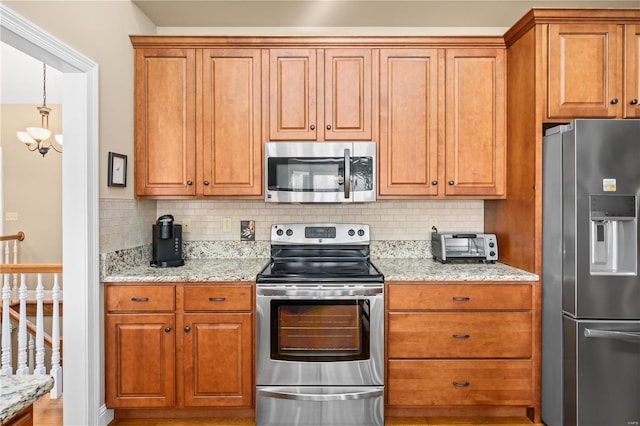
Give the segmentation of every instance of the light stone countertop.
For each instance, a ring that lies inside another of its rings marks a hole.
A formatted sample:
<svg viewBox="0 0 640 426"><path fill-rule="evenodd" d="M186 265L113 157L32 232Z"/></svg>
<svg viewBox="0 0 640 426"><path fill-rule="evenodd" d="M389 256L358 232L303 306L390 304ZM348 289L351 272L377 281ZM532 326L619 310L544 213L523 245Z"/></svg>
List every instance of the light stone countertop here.
<svg viewBox="0 0 640 426"><path fill-rule="evenodd" d="M185 265L177 267L168 267L164 268L145 265L132 266L119 272L115 272L104 277L101 281L108 282L205 282L228 281L243 281L254 282L258 273L270 260L266 258L250 258L244 259L230 258L228 259L201 259L185 260Z"/></svg>
<svg viewBox="0 0 640 426"><path fill-rule="evenodd" d="M426 259L386 258L372 259L372 263L385 275L385 281L537 281L539 276L499 263L460 262L443 264L430 258ZM146 265L133 266L122 271L104 277L103 282L190 282L243 281L254 282L258 273L268 263L269 259L247 258L249 259L202 259L186 260L184 266L178 267L159 268Z"/></svg>
<svg viewBox="0 0 640 426"><path fill-rule="evenodd" d="M54 382L53 377L49 375L14 375L10 376L0 376L0 424L3 424L52 389Z"/></svg>
<svg viewBox="0 0 640 426"><path fill-rule="evenodd" d="M381 258L372 259L372 263L384 274L386 282L393 281L539 281L539 276L501 263L483 263L475 261L457 261L444 264L431 258L425 259L418 259Z"/></svg>

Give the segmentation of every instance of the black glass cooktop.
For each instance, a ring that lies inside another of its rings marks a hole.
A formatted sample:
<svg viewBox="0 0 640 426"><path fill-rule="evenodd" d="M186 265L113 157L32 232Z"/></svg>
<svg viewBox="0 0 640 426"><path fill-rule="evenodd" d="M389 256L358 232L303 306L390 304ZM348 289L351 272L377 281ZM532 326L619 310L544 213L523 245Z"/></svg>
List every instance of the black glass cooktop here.
<svg viewBox="0 0 640 426"><path fill-rule="evenodd" d="M364 262L314 261L310 262L306 261L301 262L293 261L282 262L278 261L272 261L257 275L257 283L273 283L318 282L384 282L384 277L371 262Z"/></svg>

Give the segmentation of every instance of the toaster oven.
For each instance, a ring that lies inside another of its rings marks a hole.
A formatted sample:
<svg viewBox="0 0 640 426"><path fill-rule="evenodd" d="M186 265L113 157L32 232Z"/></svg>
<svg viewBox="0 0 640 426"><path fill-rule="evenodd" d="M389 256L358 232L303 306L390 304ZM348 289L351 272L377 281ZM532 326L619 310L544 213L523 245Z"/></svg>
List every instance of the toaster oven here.
<svg viewBox="0 0 640 426"><path fill-rule="evenodd" d="M439 260L443 263L453 260L476 260L494 263L498 260L498 248L496 234L474 233L446 233L432 232L431 248L432 254L434 260Z"/></svg>

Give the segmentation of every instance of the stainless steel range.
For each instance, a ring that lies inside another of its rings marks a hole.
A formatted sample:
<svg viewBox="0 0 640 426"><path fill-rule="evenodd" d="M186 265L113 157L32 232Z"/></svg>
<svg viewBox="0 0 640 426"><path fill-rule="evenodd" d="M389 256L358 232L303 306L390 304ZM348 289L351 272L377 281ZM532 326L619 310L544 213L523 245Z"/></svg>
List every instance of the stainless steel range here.
<svg viewBox="0 0 640 426"><path fill-rule="evenodd" d="M257 314L257 425L261 426L384 425L384 362L384 277L369 260L369 226L359 224L277 224L271 228L271 261L257 276L256 294Z"/></svg>

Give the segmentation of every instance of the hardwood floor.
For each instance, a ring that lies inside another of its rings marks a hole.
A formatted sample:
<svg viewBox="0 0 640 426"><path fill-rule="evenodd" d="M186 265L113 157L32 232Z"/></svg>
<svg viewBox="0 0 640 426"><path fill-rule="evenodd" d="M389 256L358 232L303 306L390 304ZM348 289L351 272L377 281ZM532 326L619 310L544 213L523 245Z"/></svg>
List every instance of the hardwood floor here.
<svg viewBox="0 0 640 426"><path fill-rule="evenodd" d="M414 418L399 419L385 420L386 426L488 426L532 426L532 422L525 418ZM109 426L209 426L255 426L255 421L251 419L122 419L112 422ZM34 425L41 426L63 426L62 407L63 399L51 400L47 394L34 403Z"/></svg>
<svg viewBox="0 0 640 426"><path fill-rule="evenodd" d="M63 401L62 397L58 399L51 399L48 393L38 399L33 405L34 425L41 426L63 426L63 418L62 413Z"/></svg>

